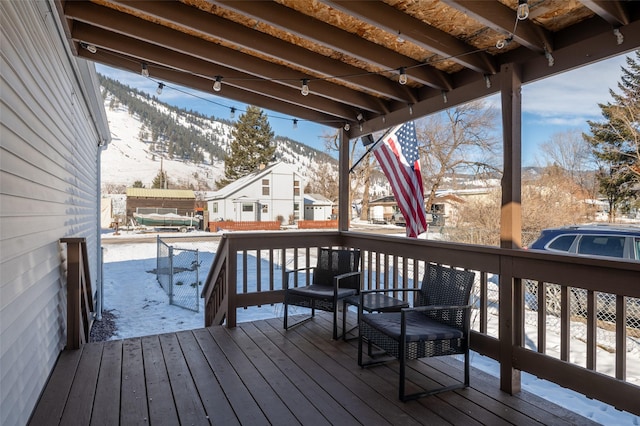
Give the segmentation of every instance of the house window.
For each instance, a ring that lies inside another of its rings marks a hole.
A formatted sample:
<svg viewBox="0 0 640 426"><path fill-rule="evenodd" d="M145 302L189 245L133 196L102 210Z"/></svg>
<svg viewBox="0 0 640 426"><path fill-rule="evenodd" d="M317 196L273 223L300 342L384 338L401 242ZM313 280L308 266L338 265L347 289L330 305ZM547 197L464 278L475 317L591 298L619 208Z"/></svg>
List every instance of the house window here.
<svg viewBox="0 0 640 426"><path fill-rule="evenodd" d="M294 180L294 184L293 195L296 196L300 196L300 181L296 180Z"/></svg>
<svg viewBox="0 0 640 426"><path fill-rule="evenodd" d="M269 210L268 205L266 204L262 204L262 214L268 214Z"/></svg>
<svg viewBox="0 0 640 426"><path fill-rule="evenodd" d="M218 204L219 203L216 202L212 203L212 207L211 212L214 213L218 213Z"/></svg>
<svg viewBox="0 0 640 426"><path fill-rule="evenodd" d="M294 205L293 210L295 211L299 211L299 203L294 203Z"/></svg>
<svg viewBox="0 0 640 426"><path fill-rule="evenodd" d="M245 212L252 212L254 211L252 203L243 203L242 206L242 211Z"/></svg>
<svg viewBox="0 0 640 426"><path fill-rule="evenodd" d="M262 194L263 196L267 196L270 195L270 180L268 179L262 179Z"/></svg>

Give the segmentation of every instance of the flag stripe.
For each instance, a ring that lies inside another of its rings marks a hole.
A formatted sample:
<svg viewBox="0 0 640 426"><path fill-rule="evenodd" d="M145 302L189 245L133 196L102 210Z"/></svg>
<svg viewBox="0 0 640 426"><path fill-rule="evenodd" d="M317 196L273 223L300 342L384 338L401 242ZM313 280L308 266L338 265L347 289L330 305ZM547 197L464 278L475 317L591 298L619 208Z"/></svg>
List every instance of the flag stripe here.
<svg viewBox="0 0 640 426"><path fill-rule="evenodd" d="M424 205L423 187L417 150L417 145L414 122L409 122L397 127L383 142L373 153L378 160L382 169L389 181L396 199L397 204L405 219L407 236L416 237L427 229L426 216Z"/></svg>

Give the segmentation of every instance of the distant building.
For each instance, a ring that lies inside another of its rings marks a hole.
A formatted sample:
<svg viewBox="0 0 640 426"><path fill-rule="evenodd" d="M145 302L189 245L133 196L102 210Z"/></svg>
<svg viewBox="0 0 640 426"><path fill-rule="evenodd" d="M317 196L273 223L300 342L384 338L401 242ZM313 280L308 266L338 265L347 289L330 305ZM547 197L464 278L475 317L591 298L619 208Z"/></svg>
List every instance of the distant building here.
<svg viewBox="0 0 640 426"><path fill-rule="evenodd" d="M303 177L290 165L282 162L278 162L264 168L258 172L250 174L235 181L217 191L211 193L206 197L209 216L210 221L220 220L243 221L273 221L281 218L286 222L300 219L304 199L303 188Z"/></svg>
<svg viewBox="0 0 640 426"><path fill-rule="evenodd" d="M304 197L304 220L328 220L332 219L334 204L331 200L319 194L306 194Z"/></svg>
<svg viewBox="0 0 640 426"><path fill-rule="evenodd" d="M181 215L193 215L195 208L195 203L196 199L194 191L190 190L156 189L138 188L126 188L126 214L127 218L132 218L134 213L141 213L145 214L150 213L175 213Z"/></svg>

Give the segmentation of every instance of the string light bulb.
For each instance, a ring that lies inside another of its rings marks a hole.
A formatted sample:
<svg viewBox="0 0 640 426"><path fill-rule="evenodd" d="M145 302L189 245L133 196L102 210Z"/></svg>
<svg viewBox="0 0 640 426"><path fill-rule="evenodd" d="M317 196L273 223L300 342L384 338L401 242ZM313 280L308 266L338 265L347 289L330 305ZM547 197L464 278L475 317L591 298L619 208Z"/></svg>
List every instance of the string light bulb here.
<svg viewBox="0 0 640 426"><path fill-rule="evenodd" d="M345 123L344 128L344 130L348 132L350 129L350 125L349 123Z"/></svg>
<svg viewBox="0 0 640 426"><path fill-rule="evenodd" d="M81 43L81 47L82 47L91 53L94 54L97 52L97 47L94 45L93 44Z"/></svg>
<svg viewBox="0 0 640 426"><path fill-rule="evenodd" d="M443 103L447 104L448 100L447 92L443 90L441 93L442 95Z"/></svg>
<svg viewBox="0 0 640 426"><path fill-rule="evenodd" d="M487 89L491 88L492 84L490 77L488 74L485 74L484 76L485 84Z"/></svg>
<svg viewBox="0 0 640 426"><path fill-rule="evenodd" d="M409 104L408 109L409 107L409 115L413 115L413 104Z"/></svg>
<svg viewBox="0 0 640 426"><path fill-rule="evenodd" d="M213 90L217 92L219 92L221 89L221 85L222 77L218 75L218 76L215 77L215 81L213 86Z"/></svg>
<svg viewBox="0 0 640 426"><path fill-rule="evenodd" d="M624 36L620 30L621 29L615 28L613 31L614 36L616 37L617 43L619 45L621 45L624 41Z"/></svg>
<svg viewBox="0 0 640 426"><path fill-rule="evenodd" d="M545 56L548 61L548 66L551 67L554 65L555 61L555 60L551 53L546 49L545 50Z"/></svg>
<svg viewBox="0 0 640 426"><path fill-rule="evenodd" d="M149 71L146 63L144 61L141 66L141 75L144 77L149 77Z"/></svg>
<svg viewBox="0 0 640 426"><path fill-rule="evenodd" d="M399 84L404 85L407 83L407 77L406 72L404 67L401 67L399 70L399 76L398 80Z"/></svg>
<svg viewBox="0 0 640 426"><path fill-rule="evenodd" d="M518 0L517 15L517 19L520 20L525 20L528 18L529 14L529 9L528 0Z"/></svg>
<svg viewBox="0 0 640 426"><path fill-rule="evenodd" d="M301 95L306 96L310 93L309 92L308 79L302 79Z"/></svg>
<svg viewBox="0 0 640 426"><path fill-rule="evenodd" d="M233 107L231 107L230 110L230 117L232 120L235 119L235 113L236 109Z"/></svg>
<svg viewBox="0 0 640 426"><path fill-rule="evenodd" d="M161 81L158 85L157 90L156 88L156 93L159 95L161 95L164 87L165 86Z"/></svg>
<svg viewBox="0 0 640 426"><path fill-rule="evenodd" d="M293 119L293 129L297 129L298 127L298 121L297 119Z"/></svg>

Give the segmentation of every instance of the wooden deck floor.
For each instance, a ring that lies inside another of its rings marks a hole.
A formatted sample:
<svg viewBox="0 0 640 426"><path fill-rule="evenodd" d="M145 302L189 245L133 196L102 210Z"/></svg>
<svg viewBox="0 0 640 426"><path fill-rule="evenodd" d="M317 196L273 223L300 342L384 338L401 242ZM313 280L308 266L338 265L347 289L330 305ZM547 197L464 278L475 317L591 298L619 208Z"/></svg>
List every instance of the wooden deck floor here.
<svg viewBox="0 0 640 426"><path fill-rule="evenodd" d="M329 317L321 314L315 320L285 332L280 319L244 323L233 329L217 327L86 345L80 350L63 352L31 419L33 425L173 425L238 424L250 425L337 424L397 425L442 424L478 425L594 424L589 420L528 393L511 396L499 390L497 379L478 370L472 369L470 388L403 403L397 397L397 362L364 370L357 366L357 341L332 341ZM461 375L460 361L441 359L413 362L409 378L427 384L432 380L445 383Z"/></svg>

